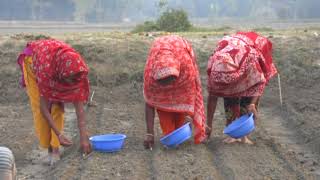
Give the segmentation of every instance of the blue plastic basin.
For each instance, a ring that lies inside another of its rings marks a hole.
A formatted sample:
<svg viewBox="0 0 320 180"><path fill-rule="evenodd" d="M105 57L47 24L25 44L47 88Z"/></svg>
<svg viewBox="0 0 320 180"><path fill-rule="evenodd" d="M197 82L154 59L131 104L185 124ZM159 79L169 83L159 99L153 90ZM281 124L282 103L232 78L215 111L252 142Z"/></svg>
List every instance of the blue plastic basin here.
<svg viewBox="0 0 320 180"><path fill-rule="evenodd" d="M245 136L251 133L255 128L253 116L252 112L251 114L247 115L249 114L244 115L237 119L227 126L224 130L224 134L226 134L234 138L240 138Z"/></svg>
<svg viewBox="0 0 320 180"><path fill-rule="evenodd" d="M123 146L126 135L122 134L102 134L104 135L99 135L93 136L89 138L91 142L93 149L93 150L103 152L115 152L121 150Z"/></svg>
<svg viewBox="0 0 320 180"><path fill-rule="evenodd" d="M190 125L190 121L179 128L169 134L165 136L160 139L160 142L164 145L171 148L176 147L180 144L184 142L189 139L192 135L192 131Z"/></svg>

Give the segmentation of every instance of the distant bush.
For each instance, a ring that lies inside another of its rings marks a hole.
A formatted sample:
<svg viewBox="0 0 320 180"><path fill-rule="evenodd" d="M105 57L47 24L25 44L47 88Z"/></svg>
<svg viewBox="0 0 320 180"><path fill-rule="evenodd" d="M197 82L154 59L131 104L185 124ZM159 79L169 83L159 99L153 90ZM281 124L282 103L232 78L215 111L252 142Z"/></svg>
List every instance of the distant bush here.
<svg viewBox="0 0 320 180"><path fill-rule="evenodd" d="M192 25L189 20L187 13L183 10L169 9L163 13L156 21L156 22L151 21L147 21L142 24L136 26L134 30L132 31L135 33L140 32L161 31L174 32L189 31L192 27Z"/></svg>
<svg viewBox="0 0 320 180"><path fill-rule="evenodd" d="M187 13L183 10L181 10L169 9L162 14L157 21L157 23L160 29L161 30L169 32L175 32L188 31L192 26L188 18L188 17Z"/></svg>
<svg viewBox="0 0 320 180"><path fill-rule="evenodd" d="M142 24L137 25L133 31L131 32L135 33L140 32L144 32L159 31L160 29L158 25L153 21L146 21Z"/></svg>

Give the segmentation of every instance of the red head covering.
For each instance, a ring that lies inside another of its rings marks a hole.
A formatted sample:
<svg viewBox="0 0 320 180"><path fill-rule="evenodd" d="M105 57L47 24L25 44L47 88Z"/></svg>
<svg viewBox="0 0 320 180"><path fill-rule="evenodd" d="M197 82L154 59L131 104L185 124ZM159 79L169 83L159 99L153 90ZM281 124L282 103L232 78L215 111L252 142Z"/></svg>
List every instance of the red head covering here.
<svg viewBox="0 0 320 180"><path fill-rule="evenodd" d="M277 72L272 60L272 43L267 38L260 36L254 32L240 32L235 35L229 36L225 36L219 43L213 54L209 59L207 71L209 77L208 80L208 91L214 95L226 97L257 96L261 96L265 86L272 76L274 76Z"/></svg>
<svg viewBox="0 0 320 180"><path fill-rule="evenodd" d="M146 64L144 74L144 98L149 105L161 110L171 112L184 112L193 117L193 123L195 127L195 143L199 143L205 139L205 119L203 101L201 86L198 68L196 62L195 56L191 46L187 41L180 37L176 36L165 36L156 39L152 45ZM175 76L176 80L171 84L164 86L160 84L157 80L168 77L169 76Z"/></svg>
<svg viewBox="0 0 320 180"><path fill-rule="evenodd" d="M37 78L38 87L41 95L45 97L50 101L67 102L87 101L89 92L89 82L87 77L88 73L88 68L86 64L80 55L72 48L68 45L62 42L55 40L39 40L28 43L27 47L32 49L32 59L33 69ZM67 81L72 76L72 80Z"/></svg>

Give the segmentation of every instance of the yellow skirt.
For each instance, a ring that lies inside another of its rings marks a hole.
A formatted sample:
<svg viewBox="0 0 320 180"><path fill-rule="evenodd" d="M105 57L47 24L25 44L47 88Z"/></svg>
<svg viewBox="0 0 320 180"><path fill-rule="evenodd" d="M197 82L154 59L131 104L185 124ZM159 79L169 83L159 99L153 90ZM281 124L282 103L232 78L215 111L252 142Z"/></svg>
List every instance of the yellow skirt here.
<svg viewBox="0 0 320 180"><path fill-rule="evenodd" d="M50 146L53 148L59 148L60 144L58 138L50 127L47 121L42 114L40 110L40 95L37 83L36 82L36 77L31 68L32 62L32 56L27 56L24 61L23 71L24 75L27 93L29 97L31 107L33 115L35 130L37 136L39 140L40 146L44 148L49 148ZM64 109L58 104L53 104L51 108L51 114L53 118L55 124L59 131L62 131L64 126Z"/></svg>

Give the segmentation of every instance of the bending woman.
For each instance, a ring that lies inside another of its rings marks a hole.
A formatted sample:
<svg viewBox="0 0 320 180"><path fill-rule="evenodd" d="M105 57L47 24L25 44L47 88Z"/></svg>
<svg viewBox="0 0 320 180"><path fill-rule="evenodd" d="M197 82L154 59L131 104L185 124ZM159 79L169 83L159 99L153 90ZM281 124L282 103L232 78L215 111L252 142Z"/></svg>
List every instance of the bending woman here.
<svg viewBox="0 0 320 180"><path fill-rule="evenodd" d="M154 143L154 123L155 111L157 111L160 121L160 125L163 131L163 135L167 135L184 124L187 116L192 117L195 130L194 135L195 143L199 143L206 139L205 130L205 121L203 101L200 78L195 56L191 46L185 39L177 36L165 36L156 39L153 43L146 64L144 74L144 88L145 108L147 132L144 144L146 148L151 148Z"/></svg>
<svg viewBox="0 0 320 180"><path fill-rule="evenodd" d="M79 54L70 46L60 41L51 39L47 40L40 40L29 42L24 50L19 56L18 61L22 71L22 78L20 82L26 89L30 102L34 119L35 131L41 147L48 149L49 157L59 158L59 146L69 146L73 143L63 134L64 118L64 103L72 103L76 112L80 134L80 140L81 148L84 153L90 153L91 149L85 125L85 120L84 103L87 101L89 92L88 68L85 62Z"/></svg>
<svg viewBox="0 0 320 180"><path fill-rule="evenodd" d="M208 136L210 136L212 129L212 123L217 103L218 97L222 97L224 100L224 105L226 117L226 125L230 124L234 120L244 114L249 113L254 113L255 124L258 118L258 108L259 100L267 83L277 72L272 59L272 43L266 38L261 36L254 32L240 32L231 36L225 36L218 44L213 54L209 59L207 71L208 77L208 93L209 91L207 110L207 127L206 131ZM224 141L228 143L241 142L252 144L252 142L246 137L239 139L234 139L229 137Z"/></svg>

